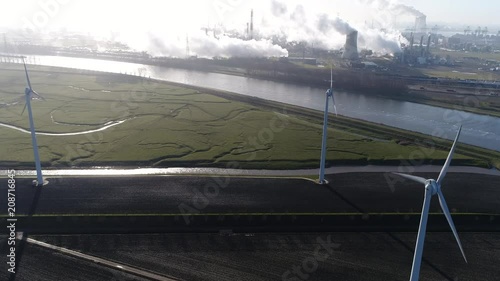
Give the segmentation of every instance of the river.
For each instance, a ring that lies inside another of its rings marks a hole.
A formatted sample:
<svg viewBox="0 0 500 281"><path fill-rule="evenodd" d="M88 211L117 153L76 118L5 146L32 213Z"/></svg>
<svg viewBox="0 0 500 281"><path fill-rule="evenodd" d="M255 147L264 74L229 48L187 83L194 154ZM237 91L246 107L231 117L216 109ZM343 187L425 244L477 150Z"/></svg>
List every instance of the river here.
<svg viewBox="0 0 500 281"><path fill-rule="evenodd" d="M451 139L456 135L459 124L463 125L460 141L466 143L494 150L500 151L500 118L414 103L377 97L362 93L343 91L335 91L335 97L338 114L364 120ZM28 62L34 62L41 65L63 67L117 73L124 73L144 76L162 80L228 91L318 110L323 110L327 83L325 83L325 88L316 88L251 78L215 73L211 73L122 62L90 59L52 56L37 56L28 58Z"/></svg>

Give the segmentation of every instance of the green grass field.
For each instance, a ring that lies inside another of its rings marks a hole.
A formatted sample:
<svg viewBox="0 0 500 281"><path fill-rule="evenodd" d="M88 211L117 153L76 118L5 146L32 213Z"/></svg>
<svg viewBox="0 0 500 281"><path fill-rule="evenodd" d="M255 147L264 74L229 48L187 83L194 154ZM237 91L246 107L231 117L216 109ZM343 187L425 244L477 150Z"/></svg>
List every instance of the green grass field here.
<svg viewBox="0 0 500 281"><path fill-rule="evenodd" d="M449 54L452 58L461 60L468 57L474 57L485 60L495 60L500 61L500 53L492 53L475 52L453 51L449 51L438 49L431 49L432 53L444 57Z"/></svg>
<svg viewBox="0 0 500 281"><path fill-rule="evenodd" d="M318 167L321 141L321 123L282 111L275 111L246 103L170 84L151 81L147 79L111 74L81 74L76 71L65 73L60 69L30 67L32 85L46 100L32 100L42 162L45 167L92 166L213 166L224 167L228 162L237 161L240 168L256 168L279 169ZM348 130L334 126L329 131L327 159L332 163L357 164L397 164L423 149L414 145L400 145L387 136ZM8 104L21 97L19 104L0 107L0 122L29 130L27 111L21 116L24 103L25 76L20 65L0 64L0 103ZM30 135L11 128L0 126L0 163L12 168L33 166L33 155ZM492 163L487 159L478 159L458 153L455 157L469 164L485 166ZM48 136L43 133L72 133L99 129L114 122L123 122L104 130L85 134ZM447 150L435 150L429 155L423 155L427 162L446 159Z"/></svg>
<svg viewBox="0 0 500 281"><path fill-rule="evenodd" d="M483 80L496 81L500 79L500 74L489 71L473 69L459 69L443 66L435 66L431 68L424 68L420 69L423 74L431 77L448 78L453 79L470 80L468 79Z"/></svg>
<svg viewBox="0 0 500 281"><path fill-rule="evenodd" d="M456 79L461 79L465 80L470 79L482 80L497 81L500 79L500 73L490 71L488 66L483 65L481 61L472 61L467 58L476 58L482 60L500 61L500 53L462 52L464 51L449 51L437 49L432 49L431 52L433 55L437 55L444 58L449 55L452 60L462 61L462 63L453 67L443 66L434 66L430 68L421 68L422 73L431 77L438 77ZM477 68L483 68L480 70Z"/></svg>

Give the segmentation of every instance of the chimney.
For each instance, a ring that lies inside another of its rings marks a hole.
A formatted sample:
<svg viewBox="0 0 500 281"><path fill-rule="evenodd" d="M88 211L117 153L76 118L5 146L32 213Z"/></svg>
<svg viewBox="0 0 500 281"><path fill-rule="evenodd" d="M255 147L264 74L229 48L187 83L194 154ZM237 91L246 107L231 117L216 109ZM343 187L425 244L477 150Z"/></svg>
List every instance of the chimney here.
<svg viewBox="0 0 500 281"><path fill-rule="evenodd" d="M426 51L427 54L430 54L430 50L429 52L431 40L431 35L429 34L427 42Z"/></svg>
<svg viewBox="0 0 500 281"><path fill-rule="evenodd" d="M414 41L414 37L413 33L411 33L410 38L410 50L414 49L413 48Z"/></svg>
<svg viewBox="0 0 500 281"><path fill-rule="evenodd" d="M424 51L423 47L423 43L424 35L422 35L421 38L419 48L420 48L421 56L423 56Z"/></svg>
<svg viewBox="0 0 500 281"><path fill-rule="evenodd" d="M250 27L250 39L253 39L253 8L251 11Z"/></svg>

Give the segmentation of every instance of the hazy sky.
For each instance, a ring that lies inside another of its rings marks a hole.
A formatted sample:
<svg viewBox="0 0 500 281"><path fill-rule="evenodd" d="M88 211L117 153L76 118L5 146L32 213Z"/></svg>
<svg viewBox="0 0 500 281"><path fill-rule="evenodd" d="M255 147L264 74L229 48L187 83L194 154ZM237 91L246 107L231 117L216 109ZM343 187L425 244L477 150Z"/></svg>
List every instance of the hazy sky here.
<svg viewBox="0 0 500 281"><path fill-rule="evenodd" d="M195 26L201 23L213 24L219 22L238 25L245 24L248 20L248 13L252 7L255 11L255 16L258 21L271 1L223 0L176 0L172 1L152 0L106 0L102 1L94 0L1 0L0 5L0 27L25 26L31 24L37 24L45 29L57 29L63 27L70 29L88 30L92 32L107 32L111 29L118 29L151 26L158 27L163 24L162 28L181 28L180 24L170 26L174 23L181 23L185 27L191 25ZM427 15L428 21L435 22L463 23L463 26L469 25L476 26L500 26L500 0L401 0L397 1L383 0L400 3L414 7ZM286 0L287 5L294 3L301 4L310 11L315 11L338 15L348 21L370 21L373 16L377 17L378 12L373 9L373 3L378 0L320 0L294 1ZM412 17L405 15L398 15L395 20L402 22L412 22Z"/></svg>
<svg viewBox="0 0 500 281"><path fill-rule="evenodd" d="M126 43L135 50L146 50L152 54L175 56L197 55L202 57L225 56L286 56L288 51L266 40L246 40L224 35L221 26L228 30L232 30L247 38L246 31L247 24L250 20L250 10L254 10L254 27L256 38L270 38L275 35L290 41L304 41L322 49L338 49L343 47L345 43L346 30L359 30L358 45L362 48L368 48L378 53L393 53L399 51L401 44L405 42L395 25L411 27L417 15L426 14L428 23L454 23L459 30L468 25L473 29L479 26L488 26L491 33L497 33L500 23L498 17L500 13L500 0L414 0L254 0L104 0L2 0L0 6L0 27L16 27L24 29L28 28L36 32L45 33L56 30L80 31ZM210 27L220 31L218 35L203 31L202 27Z"/></svg>
<svg viewBox="0 0 500 281"><path fill-rule="evenodd" d="M404 4L413 6L425 13L430 21L439 22L445 22L456 23L465 25L496 26L500 26L500 1L494 0L401 0L400 2Z"/></svg>

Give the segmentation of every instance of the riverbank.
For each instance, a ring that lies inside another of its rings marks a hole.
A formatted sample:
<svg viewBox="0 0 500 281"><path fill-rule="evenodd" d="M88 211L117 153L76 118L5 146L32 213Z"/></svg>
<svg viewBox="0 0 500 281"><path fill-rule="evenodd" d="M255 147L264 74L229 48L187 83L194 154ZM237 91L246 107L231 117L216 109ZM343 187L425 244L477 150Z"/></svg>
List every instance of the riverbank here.
<svg viewBox="0 0 500 281"><path fill-rule="evenodd" d="M451 147L452 141L434 136L431 136L408 130L404 130L392 127L343 116L336 116L329 114L329 124L350 132L367 136L383 141L389 141L399 143L405 145L414 145L418 147L423 151L437 149L447 150ZM285 107L288 113L308 120L318 124L322 123L324 113L305 108L257 98L231 93L213 90L208 90L212 94L222 96L226 98L231 98L265 108L272 110L279 110ZM461 154L480 159L491 159L488 166L478 165L478 167L495 167L500 170L500 154L499 152L465 144L460 144L456 151ZM429 163L422 159L415 159L419 162L423 160L422 164ZM355 163L353 164L365 165L373 163ZM188 86L199 90L203 88L198 87ZM406 161L399 160L399 164ZM385 165L392 165L386 162Z"/></svg>
<svg viewBox="0 0 500 281"><path fill-rule="evenodd" d="M407 101L419 103L424 103L433 106L457 110L496 117L500 117L500 89L493 90L481 89L479 88L473 89L457 87L418 85L410 86L410 90L400 99Z"/></svg>
<svg viewBox="0 0 500 281"><path fill-rule="evenodd" d="M275 178L306 179L317 180L316 177L320 168L312 169L284 170L240 169L214 168L145 168L115 167L93 167L86 169L68 169L44 170L44 176L51 177L100 177L123 176L202 176L238 177L259 178ZM414 173L439 173L443 166L437 165L403 166L383 166L367 165L365 166L333 166L325 169L325 173L329 175L337 174L356 173L389 173L407 171ZM500 170L493 168L486 168L467 166L450 166L448 171L451 173L462 173L482 175L500 176ZM30 178L36 175L36 170L16 170L16 177L23 178L28 177ZM0 170L0 177L7 177L7 170Z"/></svg>
<svg viewBox="0 0 500 281"><path fill-rule="evenodd" d="M437 77L413 70L404 73L398 72L394 73L379 70L375 71L367 69L334 67L334 88L340 90L355 91L386 98L412 102L449 109L456 109L479 114L500 117L500 96L488 96L490 92L498 93L498 88L489 88L478 81L474 84L468 84L463 81L454 79L446 79L442 80ZM246 77L313 87L325 87L329 86L330 74L329 69L279 61L275 61L263 59L246 59L238 58L223 60L162 58L133 58L110 56L101 56L97 54L90 55L67 53L59 53L56 55L78 58L83 58L142 64L152 66L168 67ZM440 87L454 95L441 94L429 88ZM463 89L470 93L464 95L458 94ZM487 95L482 95L482 91L487 91Z"/></svg>
<svg viewBox="0 0 500 281"><path fill-rule="evenodd" d="M90 72L86 74L68 73L66 69L53 69L49 71L44 67L32 71L32 82L40 93L52 93L46 96L48 102L37 102L33 109L42 117L37 118L37 127L39 131L83 130L91 130L103 123L124 119L131 120L104 131L82 136L39 136L43 166L49 168L107 166L123 167L226 167L235 162L243 169L288 169L317 168L320 149L321 129L323 114L317 111L223 91L125 75ZM413 164L439 164L443 162L452 143L442 139L341 116L330 116L331 131L329 140L328 165L403 165L409 161ZM31 168L32 162L25 159L32 159L31 145L25 133L15 132L4 139L2 166L8 167ZM499 167L499 153L485 149L460 144L453 164L487 167ZM12 110L2 111L4 119L27 129L27 122ZM16 93L18 88L23 88L23 81L19 80L17 85L9 85L3 92ZM12 70L10 75L2 75L8 82L22 71ZM64 103L67 114L57 111ZM54 118L65 126L54 124Z"/></svg>
<svg viewBox="0 0 500 281"><path fill-rule="evenodd" d="M441 90L430 89L428 84L413 84L413 81L401 82L406 80L404 77L397 77L395 81L400 81L400 86L392 88L389 90L383 88L379 90L374 90L378 86L375 81L364 89L348 87L344 85L334 85L335 90L350 90L369 94L384 98L411 102L448 109L464 111L477 114L500 117L500 96L498 96L500 90L496 89L487 90L480 87L465 89L466 93L459 93L464 90L461 86L446 85L440 86ZM292 79L274 78L264 74L254 75L232 69L220 70L215 69L211 72L237 76L256 78L271 81L289 83L314 87L327 86L326 74L322 73L324 77L323 82L313 83L294 78ZM360 74L360 80L374 80L371 76L361 78ZM339 78L345 74L337 71L335 75ZM383 76L383 74L379 74L375 76ZM391 79L395 77L387 77L387 79ZM487 94L482 93L486 90Z"/></svg>

